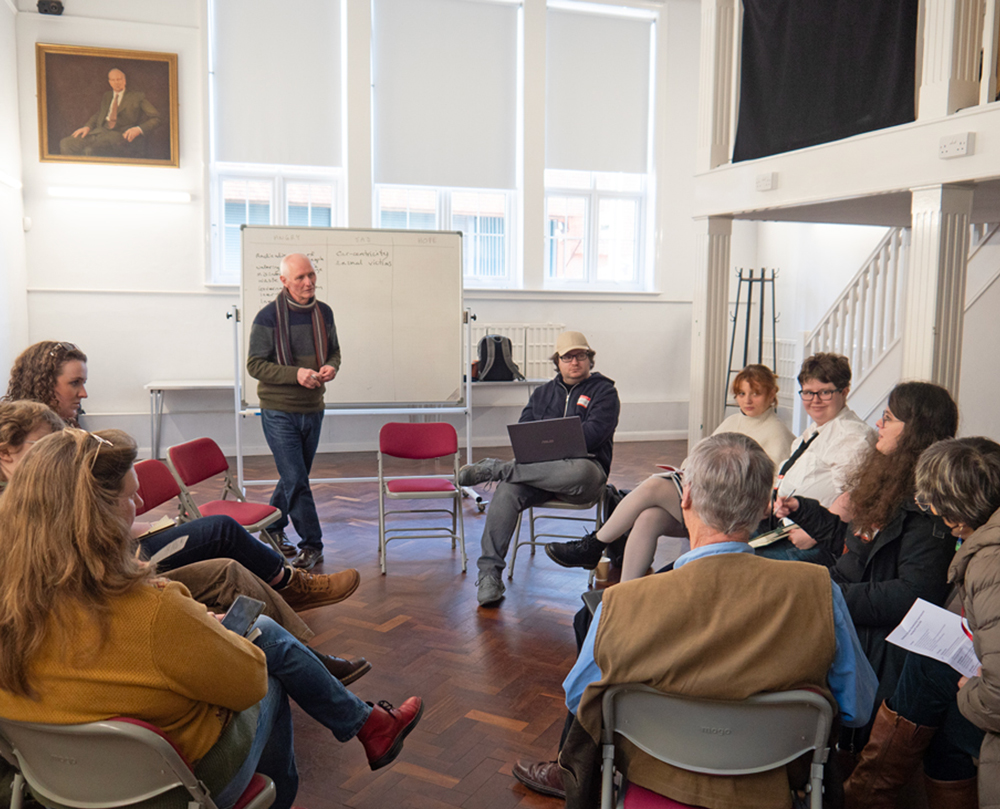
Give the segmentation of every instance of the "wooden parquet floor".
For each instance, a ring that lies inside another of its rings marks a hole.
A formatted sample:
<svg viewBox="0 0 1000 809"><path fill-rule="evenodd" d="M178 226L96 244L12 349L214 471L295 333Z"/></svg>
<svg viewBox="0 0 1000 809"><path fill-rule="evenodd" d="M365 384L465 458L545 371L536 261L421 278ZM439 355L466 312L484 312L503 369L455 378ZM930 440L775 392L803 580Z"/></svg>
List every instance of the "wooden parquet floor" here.
<svg viewBox="0 0 1000 809"><path fill-rule="evenodd" d="M559 568L540 551L533 557L522 547L513 581L504 580L508 595L497 609L477 607L475 582L479 540L486 518L470 499L463 501L469 572L462 574L460 554L444 539L402 540L388 544L388 575L381 576L378 564L377 488L374 483L329 483L313 485L324 530L325 560L315 573L357 567L363 579L357 592L343 603L302 613L316 634L312 646L342 657L364 655L374 669L351 687L361 699L399 703L412 694L424 697L425 713L393 765L371 773L359 742L341 744L295 705L295 746L301 781L296 804L310 809L408 807L416 809L491 809L560 807L564 802L528 791L510 775L517 758L553 759L565 717L561 683L576 657L571 621L587 583L586 572ZM630 489L654 470L655 462L679 463L685 455L686 441L617 444L611 482ZM317 456L313 477L375 475L374 453L339 453ZM276 474L270 457L246 458L247 479L270 479ZM250 488L249 499L266 501L269 489Z"/></svg>

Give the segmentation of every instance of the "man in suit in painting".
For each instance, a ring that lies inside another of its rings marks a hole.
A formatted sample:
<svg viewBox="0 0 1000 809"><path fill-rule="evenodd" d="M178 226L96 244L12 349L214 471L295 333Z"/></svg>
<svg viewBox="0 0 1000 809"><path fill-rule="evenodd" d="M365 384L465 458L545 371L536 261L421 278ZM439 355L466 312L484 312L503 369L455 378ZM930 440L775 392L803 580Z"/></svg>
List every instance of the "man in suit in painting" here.
<svg viewBox="0 0 1000 809"><path fill-rule="evenodd" d="M122 70L114 68L109 71L108 78L111 89L104 94L99 110L81 127L60 141L61 154L77 156L126 156L129 152L129 145L150 132L160 123L160 114L142 92L126 90L126 76Z"/></svg>

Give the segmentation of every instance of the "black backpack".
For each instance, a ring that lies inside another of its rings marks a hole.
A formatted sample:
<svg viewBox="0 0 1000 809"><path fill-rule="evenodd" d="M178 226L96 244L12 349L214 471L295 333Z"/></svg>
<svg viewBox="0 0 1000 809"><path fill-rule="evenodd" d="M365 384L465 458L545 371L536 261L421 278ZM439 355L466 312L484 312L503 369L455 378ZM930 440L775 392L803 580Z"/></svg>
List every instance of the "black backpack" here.
<svg viewBox="0 0 1000 809"><path fill-rule="evenodd" d="M517 364L512 361L512 344L508 337L497 335L486 335L478 343L478 380L483 381L501 381L524 380L524 376L520 372Z"/></svg>

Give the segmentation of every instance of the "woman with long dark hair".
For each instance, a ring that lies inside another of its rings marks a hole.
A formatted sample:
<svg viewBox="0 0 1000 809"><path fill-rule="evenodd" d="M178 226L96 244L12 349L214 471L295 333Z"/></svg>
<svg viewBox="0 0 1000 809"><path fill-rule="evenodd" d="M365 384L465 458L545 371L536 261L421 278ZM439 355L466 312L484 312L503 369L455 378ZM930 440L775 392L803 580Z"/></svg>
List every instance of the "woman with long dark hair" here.
<svg viewBox="0 0 1000 809"><path fill-rule="evenodd" d="M16 469L0 501L0 702L0 711L8 719L63 724L86 723L125 714L159 726L191 763L199 762L217 744L236 714L259 704L252 743L237 767L213 786L213 797L222 809L231 806L257 770L276 781L278 809L291 807L297 788L289 697L342 741L357 737L364 747L372 770L392 762L422 713L422 700L413 696L396 709L387 703L366 704L349 692L308 649L267 617L257 621L261 634L254 643L227 630L179 584L153 578L149 566L135 558L130 528L136 509L138 483L133 466L137 448L129 435L113 430L93 433L71 428L40 439Z"/></svg>
<svg viewBox="0 0 1000 809"><path fill-rule="evenodd" d="M897 794L922 760L929 806L956 809L1000 806L1000 633L1000 445L987 438L975 437L941 441L922 453L916 472L916 501L940 517L961 543L949 570L949 581L955 585L981 667L977 676L963 677L949 665L918 654L908 654L894 694L879 709L870 738L853 773L844 786L848 809L895 807ZM972 758L979 757L978 771Z"/></svg>
<svg viewBox="0 0 1000 809"><path fill-rule="evenodd" d="M897 385L890 394L887 408L877 423L879 438L848 483L849 507L852 519L849 524L812 499L779 496L774 509L777 517L789 516L832 555L831 575L842 590L864 650L879 679L878 703L893 693L906 654L884 640L918 598L942 605L947 593L947 570L954 552L954 542L939 519L920 510L913 502L916 465L921 453L934 442L955 436L959 411L946 389L928 382L907 382ZM860 747L867 738L867 729L860 729L849 743Z"/></svg>

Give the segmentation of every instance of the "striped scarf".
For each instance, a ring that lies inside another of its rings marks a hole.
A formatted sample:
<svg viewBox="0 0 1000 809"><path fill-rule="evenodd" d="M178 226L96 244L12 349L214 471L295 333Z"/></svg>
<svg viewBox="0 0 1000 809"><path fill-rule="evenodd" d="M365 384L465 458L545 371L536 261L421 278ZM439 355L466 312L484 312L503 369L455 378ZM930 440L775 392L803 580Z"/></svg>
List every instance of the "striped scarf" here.
<svg viewBox="0 0 1000 809"><path fill-rule="evenodd" d="M275 340L278 364L288 366L296 365L292 349L289 324L289 310L312 313L313 340L316 354L317 369L325 365L328 341L326 328L322 313L315 297L307 304L297 304L284 288L276 298L277 325L275 329Z"/></svg>

